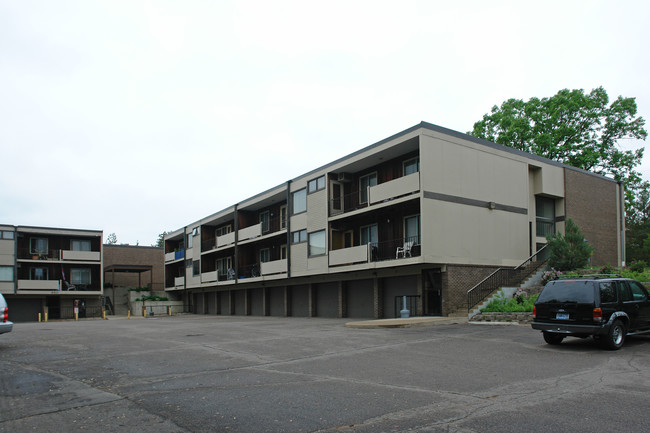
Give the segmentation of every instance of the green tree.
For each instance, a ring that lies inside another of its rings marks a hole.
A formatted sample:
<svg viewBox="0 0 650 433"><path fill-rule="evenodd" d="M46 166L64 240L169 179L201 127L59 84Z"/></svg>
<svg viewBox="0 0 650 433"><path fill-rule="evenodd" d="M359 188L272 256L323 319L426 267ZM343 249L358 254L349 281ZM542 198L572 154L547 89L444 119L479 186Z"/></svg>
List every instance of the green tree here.
<svg viewBox="0 0 650 433"><path fill-rule="evenodd" d="M646 262L650 262L650 182L643 182L630 202L626 212L626 260L628 263L641 260Z"/></svg>
<svg viewBox="0 0 650 433"><path fill-rule="evenodd" d="M157 241L155 245L157 247L164 247L164 238L167 233L169 233L166 231L164 231L158 235Z"/></svg>
<svg viewBox="0 0 650 433"><path fill-rule="evenodd" d="M607 176L626 183L629 201L642 181L635 167L641 163L643 148L635 150L620 150L618 141L624 139L645 139L648 133L644 128L645 120L638 115L635 98L625 98L620 96L610 104L606 91L600 86L587 94L582 90L561 90L554 96L541 99L534 97L527 101L510 99L502 103L500 107L494 106L490 114L485 114L482 120L475 122L471 135Z"/></svg>
<svg viewBox="0 0 650 433"><path fill-rule="evenodd" d="M112 245L117 244L117 237L115 233L111 233L107 236L106 241L106 243Z"/></svg>
<svg viewBox="0 0 650 433"><path fill-rule="evenodd" d="M577 269L586 266L593 251L593 247L587 243L577 225L570 218L566 218L565 236L558 232L553 236L548 236L548 247L550 251L549 266L560 271L567 271Z"/></svg>

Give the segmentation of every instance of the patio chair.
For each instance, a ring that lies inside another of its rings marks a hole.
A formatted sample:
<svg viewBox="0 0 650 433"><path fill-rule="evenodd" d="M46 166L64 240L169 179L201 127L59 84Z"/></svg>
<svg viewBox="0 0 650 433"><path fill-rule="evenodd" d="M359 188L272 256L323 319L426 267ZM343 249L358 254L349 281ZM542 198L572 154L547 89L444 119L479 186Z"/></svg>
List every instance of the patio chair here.
<svg viewBox="0 0 650 433"><path fill-rule="evenodd" d="M411 250L414 244L414 241L406 241L402 247L397 247L396 254L396 259L400 257L400 253L404 259L406 256L412 257L411 254Z"/></svg>

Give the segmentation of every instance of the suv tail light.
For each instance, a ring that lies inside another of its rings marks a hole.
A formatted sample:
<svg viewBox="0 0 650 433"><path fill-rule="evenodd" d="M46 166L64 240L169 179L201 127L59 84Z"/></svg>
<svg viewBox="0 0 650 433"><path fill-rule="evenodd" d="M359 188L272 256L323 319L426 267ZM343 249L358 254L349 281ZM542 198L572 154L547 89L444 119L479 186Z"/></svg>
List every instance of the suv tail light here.
<svg viewBox="0 0 650 433"><path fill-rule="evenodd" d="M537 318L536 317L536 306L533 306L533 319Z"/></svg>
<svg viewBox="0 0 650 433"><path fill-rule="evenodd" d="M594 322L602 322L602 309L600 308L594 308L592 317Z"/></svg>
<svg viewBox="0 0 650 433"><path fill-rule="evenodd" d="M0 314L0 316L2 319L2 323L3 323L7 322L8 318L8 308L4 307L6 308L3 308L2 314Z"/></svg>

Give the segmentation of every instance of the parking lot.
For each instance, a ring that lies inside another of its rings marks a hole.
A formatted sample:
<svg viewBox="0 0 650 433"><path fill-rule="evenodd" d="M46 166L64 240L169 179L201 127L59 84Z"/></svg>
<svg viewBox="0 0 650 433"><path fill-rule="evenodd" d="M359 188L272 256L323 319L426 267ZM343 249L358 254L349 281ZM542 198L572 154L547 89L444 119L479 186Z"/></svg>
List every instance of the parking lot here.
<svg viewBox="0 0 650 433"><path fill-rule="evenodd" d="M128 432L408 432L537 432L650 431L650 337L630 337L620 352L603 351L590 340L569 339L558 347L546 346L540 334L528 326L472 325L465 324L389 329L356 329L345 327L346 320L335 319L180 315L167 317L52 322L15 324L14 331L0 337L0 432L49 431Z"/></svg>

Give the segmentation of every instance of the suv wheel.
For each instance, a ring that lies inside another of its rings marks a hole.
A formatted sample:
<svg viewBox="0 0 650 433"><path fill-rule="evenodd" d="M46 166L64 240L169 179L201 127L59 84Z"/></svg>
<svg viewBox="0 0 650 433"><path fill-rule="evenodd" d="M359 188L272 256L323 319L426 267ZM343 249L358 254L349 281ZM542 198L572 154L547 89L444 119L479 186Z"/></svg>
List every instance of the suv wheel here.
<svg viewBox="0 0 650 433"><path fill-rule="evenodd" d="M605 348L611 350L617 350L621 348L625 340L626 331L623 322L617 319L611 326L607 335L603 337L602 342Z"/></svg>
<svg viewBox="0 0 650 433"><path fill-rule="evenodd" d="M543 336L546 343L552 345L558 345L563 341L564 337L563 335L556 334L547 332L543 332Z"/></svg>

